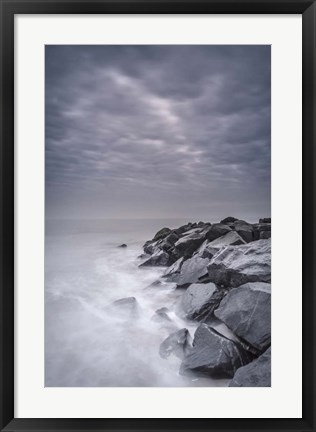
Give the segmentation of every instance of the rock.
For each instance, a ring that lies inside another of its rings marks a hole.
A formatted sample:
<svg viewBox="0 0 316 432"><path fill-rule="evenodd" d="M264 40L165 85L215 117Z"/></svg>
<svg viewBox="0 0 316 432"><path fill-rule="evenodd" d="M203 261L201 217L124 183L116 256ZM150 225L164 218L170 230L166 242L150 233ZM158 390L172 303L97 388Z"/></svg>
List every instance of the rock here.
<svg viewBox="0 0 316 432"><path fill-rule="evenodd" d="M258 357L261 353L260 351L252 346L247 342L246 341L239 338L232 330L228 328L226 324L220 320L213 314L207 321L206 323L215 330L222 335L227 338L231 340L239 343L247 352L251 353L254 357Z"/></svg>
<svg viewBox="0 0 316 432"><path fill-rule="evenodd" d="M139 267L156 266L169 266L174 262L171 256L166 252L162 250L158 250L151 255L150 258L145 261L139 265Z"/></svg>
<svg viewBox="0 0 316 432"><path fill-rule="evenodd" d="M182 360L190 348L190 336L188 330L185 328L182 329L170 334L160 345L159 353L162 358L167 359L172 353Z"/></svg>
<svg viewBox="0 0 316 432"><path fill-rule="evenodd" d="M265 218L259 219L259 224L268 223L272 224L271 223L271 217L269 218Z"/></svg>
<svg viewBox="0 0 316 432"><path fill-rule="evenodd" d="M251 225L244 221L236 221L234 224L234 228L235 230L246 243L252 242L254 239L254 233L252 225Z"/></svg>
<svg viewBox="0 0 316 432"><path fill-rule="evenodd" d="M179 300L176 312L181 318L200 321L209 319L220 303L226 292L225 290L219 290L214 283L209 283L205 284L191 284Z"/></svg>
<svg viewBox="0 0 316 432"><path fill-rule="evenodd" d="M164 250L168 252L173 248L175 243L179 240L179 236L176 233L172 232L170 234L166 236L163 240L160 240L157 244L157 248Z"/></svg>
<svg viewBox="0 0 316 432"><path fill-rule="evenodd" d="M225 225L225 224L229 223L233 223L238 220L237 218L229 216L230 217L227 217L224 219L220 221L220 223Z"/></svg>
<svg viewBox="0 0 316 432"><path fill-rule="evenodd" d="M210 376L214 378L222 378L233 377L237 369L245 365L254 358L248 353L237 343L223 336L215 330L205 324L201 324L197 329L194 336L193 349L185 356L180 369L180 373L185 374L189 372L194 372Z"/></svg>
<svg viewBox="0 0 316 432"><path fill-rule="evenodd" d="M149 254L143 253L141 254L136 258L141 259L147 259L151 256Z"/></svg>
<svg viewBox="0 0 316 432"><path fill-rule="evenodd" d="M255 224L253 225L254 229L260 232L263 231L271 231L271 224L269 223L263 223L261 224Z"/></svg>
<svg viewBox="0 0 316 432"><path fill-rule="evenodd" d="M208 271L207 267L209 263L209 259L205 259L198 257L193 257L183 262L177 283L179 287L194 283L200 282L201 278L202 278L208 275Z"/></svg>
<svg viewBox="0 0 316 432"><path fill-rule="evenodd" d="M170 282L178 282L180 273L181 267L184 261L184 260L183 256L182 258L179 258L172 266L168 267L162 277L167 279L169 283Z"/></svg>
<svg viewBox="0 0 316 432"><path fill-rule="evenodd" d="M260 238L261 232L268 231L272 232L271 231L271 224L267 223L263 223L259 224L253 224L254 236L254 240L259 240Z"/></svg>
<svg viewBox="0 0 316 432"><path fill-rule="evenodd" d="M165 307L163 307L158 309L157 309L151 319L152 321L160 323L168 322L172 322L171 318L168 315L169 309Z"/></svg>
<svg viewBox="0 0 316 432"><path fill-rule="evenodd" d="M247 365L242 367L237 370L234 376L229 385L229 387L271 387L271 348L270 348L257 359Z"/></svg>
<svg viewBox="0 0 316 432"><path fill-rule="evenodd" d="M222 248L226 246L233 245L238 245L247 243L243 240L243 239L238 233L234 231L231 231L226 234L225 235L218 238L207 244L205 248L204 254L205 256L206 250L211 258L212 257Z"/></svg>
<svg viewBox="0 0 316 432"><path fill-rule="evenodd" d="M172 231L174 232L179 235L180 235L186 232L192 228L192 223L188 223L188 224L182 226Z"/></svg>
<svg viewBox="0 0 316 432"><path fill-rule="evenodd" d="M239 337L244 340L257 349L262 352L266 350L271 345L271 285L266 283L258 282L254 283L249 283L230 290L220 303L219 307L215 312L215 316L223 322Z"/></svg>
<svg viewBox="0 0 316 432"><path fill-rule="evenodd" d="M207 248L208 244L210 243L209 240L205 240L202 244L197 250L194 254L193 256L195 257L197 256L201 258L212 258L213 254Z"/></svg>
<svg viewBox="0 0 316 432"><path fill-rule="evenodd" d="M205 235L204 231L202 234L199 229L197 232L194 232L185 236L180 238L175 244L174 251L173 250L174 255L178 258L182 257L186 258L190 258L192 255L198 248L203 242L205 239Z"/></svg>
<svg viewBox="0 0 316 432"><path fill-rule="evenodd" d="M235 287L250 282L271 282L271 240L258 240L258 241L243 245L233 246L227 246L214 255L208 266L208 270L209 280L220 286L229 287Z"/></svg>
<svg viewBox="0 0 316 432"><path fill-rule="evenodd" d="M209 227L206 234L206 238L211 242L216 239L228 233L232 229L228 226L220 223L221 224L214 224Z"/></svg>
<svg viewBox="0 0 316 432"><path fill-rule="evenodd" d="M260 239L267 239L271 238L271 231L261 231L260 234Z"/></svg>
<svg viewBox="0 0 316 432"><path fill-rule="evenodd" d="M111 310L117 312L125 317L137 317L139 313L139 306L137 301L135 297L128 297L126 298L118 299L111 304L107 310Z"/></svg>
<svg viewBox="0 0 316 432"><path fill-rule="evenodd" d="M125 248L128 246L126 244L122 244L117 247L121 248Z"/></svg>
<svg viewBox="0 0 316 432"><path fill-rule="evenodd" d="M153 241L155 241L160 240L164 238L169 234L171 233L171 229L170 229L166 227L163 228L156 233L153 239Z"/></svg>
<svg viewBox="0 0 316 432"><path fill-rule="evenodd" d="M153 242L150 240L145 243L143 247L145 253L150 255L153 254L157 247L158 241Z"/></svg>
<svg viewBox="0 0 316 432"><path fill-rule="evenodd" d="M159 279L155 281L150 284L149 287L154 287L163 285L162 284L162 283Z"/></svg>
<svg viewBox="0 0 316 432"><path fill-rule="evenodd" d="M202 228L206 226L210 226L211 225L210 223L206 223L202 221L200 221L197 223L197 227Z"/></svg>

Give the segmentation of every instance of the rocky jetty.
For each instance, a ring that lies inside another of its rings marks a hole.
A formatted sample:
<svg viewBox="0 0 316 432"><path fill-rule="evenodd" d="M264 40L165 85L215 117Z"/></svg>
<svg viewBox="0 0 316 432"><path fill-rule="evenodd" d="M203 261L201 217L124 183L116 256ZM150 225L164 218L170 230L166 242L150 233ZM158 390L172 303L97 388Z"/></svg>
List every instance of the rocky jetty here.
<svg viewBox="0 0 316 432"><path fill-rule="evenodd" d="M160 266L167 267L161 277L161 281L175 283L177 289L184 291L179 299L170 309L185 322L197 324L191 347L189 331L185 328L172 333L161 343L159 354L166 360L172 353L181 359L180 374L196 376L209 376L213 378L231 378L230 386L271 386L271 218L263 218L252 224L234 217L230 216L217 223L189 223L175 229L165 227L157 232L155 236L144 244L143 262L138 267ZM164 308L156 311L153 321L170 321L169 309ZM232 336L228 337L213 326L213 322L220 322L222 326L227 328ZM154 289L160 289L161 284L157 283ZM128 300L128 309L134 301Z"/></svg>

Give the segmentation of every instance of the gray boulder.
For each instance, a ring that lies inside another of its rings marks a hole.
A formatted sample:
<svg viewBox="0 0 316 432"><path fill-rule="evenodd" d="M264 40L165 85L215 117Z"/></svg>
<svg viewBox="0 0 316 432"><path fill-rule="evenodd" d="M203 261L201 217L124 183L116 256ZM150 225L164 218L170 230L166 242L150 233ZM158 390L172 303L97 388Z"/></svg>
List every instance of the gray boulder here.
<svg viewBox="0 0 316 432"><path fill-rule="evenodd" d="M215 255L219 250L226 246L233 245L239 245L247 243L243 240L243 239L238 233L234 231L231 231L226 234L214 240L206 245L205 248L208 252L211 257Z"/></svg>
<svg viewBox="0 0 316 432"><path fill-rule="evenodd" d="M185 328L182 329L170 334L160 345L159 354L163 359L167 359L171 354L173 354L182 360L186 354L190 349L190 336L188 330Z"/></svg>
<svg viewBox="0 0 316 432"><path fill-rule="evenodd" d="M177 283L179 287L181 286L185 286L189 284L200 282L202 278L208 275L208 271L207 267L210 261L211 260L198 257L192 257L184 262L182 265L180 275Z"/></svg>
<svg viewBox="0 0 316 432"><path fill-rule="evenodd" d="M170 266L174 261L170 255L166 252L162 250L158 250L152 254L149 259L148 259L139 265L139 267L156 266Z"/></svg>
<svg viewBox="0 0 316 432"><path fill-rule="evenodd" d="M139 313L139 306L137 301L135 297L129 297L125 298L119 299L110 304L112 305L110 305L107 309L107 311L114 312L119 315L128 318L138 317Z"/></svg>
<svg viewBox="0 0 316 432"><path fill-rule="evenodd" d="M214 378L222 378L233 377L237 369L245 365L254 358L237 343L225 337L212 328L205 324L201 324L197 329L194 336L193 347L191 351L185 356L180 369L180 373L185 374L193 372L210 376Z"/></svg>
<svg viewBox="0 0 316 432"><path fill-rule="evenodd" d="M185 233L193 227L195 226L195 225L191 223L187 223L189 224L186 224L172 231L179 235L183 235L181 234Z"/></svg>
<svg viewBox="0 0 316 432"><path fill-rule="evenodd" d="M143 247L144 253L147 254L151 255L152 254L157 250L158 241L154 241L150 240L146 242Z"/></svg>
<svg viewBox="0 0 316 432"><path fill-rule="evenodd" d="M179 239L179 237L176 233L172 232L171 233L167 235L164 239L160 240L157 244L157 248L170 252L174 245Z"/></svg>
<svg viewBox="0 0 316 432"><path fill-rule="evenodd" d="M263 218L259 219L259 223L261 224L263 223L267 223L271 224L271 217L269 218Z"/></svg>
<svg viewBox="0 0 316 432"><path fill-rule="evenodd" d="M222 249L216 254L212 258L208 267L209 280L220 286L231 287L236 287L249 282L271 282L271 240L260 240L249 244L234 246L228 246Z"/></svg>
<svg viewBox="0 0 316 432"><path fill-rule="evenodd" d="M271 345L271 285L266 283L257 282L255 283L248 283L237 288L230 290L220 303L219 307L215 312L215 316L223 322L239 337L244 340L257 349L262 352L266 350Z"/></svg>
<svg viewBox="0 0 316 432"><path fill-rule="evenodd" d="M172 322L171 318L169 317L168 312L170 312L168 308L164 307L157 309L151 319L152 321L160 323L168 322Z"/></svg>
<svg viewBox="0 0 316 432"><path fill-rule="evenodd" d="M210 251L209 251L207 247L210 242L208 241L210 240L205 240L202 244L197 250L194 254L193 256L195 257L197 256L201 258L212 258L214 254Z"/></svg>
<svg viewBox="0 0 316 432"><path fill-rule="evenodd" d="M151 256L149 254L143 253L141 254L136 258L141 259L147 259Z"/></svg>
<svg viewBox="0 0 316 432"><path fill-rule="evenodd" d="M221 224L224 224L233 223L238 220L237 218L229 216L230 217L227 217L220 221Z"/></svg>
<svg viewBox="0 0 316 432"><path fill-rule="evenodd" d="M183 264L185 258L181 257L171 266L167 268L162 277L167 279L167 281L172 282L178 282L182 264Z"/></svg>
<svg viewBox="0 0 316 432"><path fill-rule="evenodd" d="M188 234L183 237L180 238L175 244L173 252L176 257L178 258L182 257L187 258L191 257L194 252L198 249L205 239L205 233L199 229L196 231Z"/></svg>
<svg viewBox="0 0 316 432"><path fill-rule="evenodd" d="M176 310L176 313L182 318L200 321L204 321L210 318L216 308L217 308L226 292L225 290L219 290L214 283L200 284L191 284L179 300Z"/></svg>
<svg viewBox="0 0 316 432"><path fill-rule="evenodd" d="M270 348L257 359L247 365L242 367L237 370L234 376L229 385L229 387L271 387L271 348Z"/></svg>
<svg viewBox="0 0 316 432"><path fill-rule="evenodd" d="M267 239L271 238L271 231L261 231L260 234L260 239Z"/></svg>
<svg viewBox="0 0 316 432"><path fill-rule="evenodd" d="M153 241L156 241L164 238L169 234L171 233L171 229L170 229L166 227L163 228L156 233L153 239Z"/></svg>
<svg viewBox="0 0 316 432"><path fill-rule="evenodd" d="M240 236L246 243L252 242L254 239L254 231L252 225L251 225L244 221L236 221L234 224L234 228L236 231Z"/></svg>
<svg viewBox="0 0 316 432"><path fill-rule="evenodd" d="M259 240L261 237L261 233L266 231L270 231L271 233L271 224L269 223L261 223L257 224L253 224L254 236L254 240ZM271 234L270 235L271 237Z"/></svg>
<svg viewBox="0 0 316 432"><path fill-rule="evenodd" d="M210 226L207 230L206 234L206 238L211 242L216 239L228 233L232 229L227 225L219 223L218 223Z"/></svg>

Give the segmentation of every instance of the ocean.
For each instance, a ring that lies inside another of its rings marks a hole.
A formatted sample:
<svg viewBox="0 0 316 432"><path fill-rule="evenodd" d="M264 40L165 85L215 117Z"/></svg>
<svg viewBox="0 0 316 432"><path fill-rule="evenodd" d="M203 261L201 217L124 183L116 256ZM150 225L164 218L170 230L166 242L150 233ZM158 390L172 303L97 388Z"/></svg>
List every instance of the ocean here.
<svg viewBox="0 0 316 432"><path fill-rule="evenodd" d="M188 219L109 220L48 220L46 221L45 238L45 387L139 387L226 386L228 381L199 377L187 377L179 374L180 360L172 355L167 359L162 359L159 355L159 345L175 329L187 328L192 338L198 323L184 321L171 312L170 316L174 324L173 328L162 325L151 319L158 308L168 307L171 311L183 292L171 283L155 286L149 286L163 274L165 268L139 268L142 245L164 226L175 228L188 222ZM135 297L139 306L139 317L128 320L109 312L109 306L113 301L126 297ZM123 243L127 244L126 248L117 247Z"/></svg>

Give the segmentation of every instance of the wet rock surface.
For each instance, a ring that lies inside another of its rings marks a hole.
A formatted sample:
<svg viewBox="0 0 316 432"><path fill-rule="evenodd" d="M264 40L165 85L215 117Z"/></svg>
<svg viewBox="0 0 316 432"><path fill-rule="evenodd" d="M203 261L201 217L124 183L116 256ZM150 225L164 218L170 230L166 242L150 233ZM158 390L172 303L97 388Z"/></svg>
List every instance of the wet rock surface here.
<svg viewBox="0 0 316 432"><path fill-rule="evenodd" d="M212 258L208 266L209 279L214 283L228 287L236 287L249 282L271 282L271 241L268 239L255 241L245 245L229 246L222 249Z"/></svg>
<svg viewBox="0 0 316 432"><path fill-rule="evenodd" d="M271 340L271 285L266 283L259 282L255 283L248 283L237 288L232 289L221 302L218 308L215 312L215 316L225 323L235 334L259 350L264 351L270 346Z"/></svg>
<svg viewBox="0 0 316 432"><path fill-rule="evenodd" d="M271 348L270 348L257 359L247 365L242 367L237 370L233 378L229 384L229 387L271 387Z"/></svg>
<svg viewBox="0 0 316 432"><path fill-rule="evenodd" d="M159 354L162 358L166 359L172 354L173 354L182 360L190 349L190 336L188 330L185 328L182 329L177 331L169 335L161 344L159 350Z"/></svg>
<svg viewBox="0 0 316 432"><path fill-rule="evenodd" d="M182 296L177 307L177 314L180 316L190 320L205 321L211 317L213 312L217 308L226 292L217 288L215 284L212 283L200 284L191 284Z"/></svg>
<svg viewBox="0 0 316 432"><path fill-rule="evenodd" d="M175 229L163 228L150 240L144 244L145 260L138 267L158 266L167 267L155 285L155 289L160 290L171 281L179 295L176 302L167 308L159 308L151 319L157 323L168 323L180 329L179 318L189 328L173 331L162 343L159 350L160 356L167 360L171 354L182 360L180 374L196 377L205 376L217 379L232 378L230 386L270 386L271 328L271 218L261 218L258 223L249 223L243 220L230 216L217 223L191 222ZM190 345L190 332L194 343Z"/></svg>
<svg viewBox="0 0 316 432"><path fill-rule="evenodd" d="M249 363L253 357L237 343L223 336L212 328L205 324L201 324L198 328L195 333L192 349L184 359L181 366L180 372L184 374L189 371L208 375L212 377L218 378L233 377L237 369L242 366Z"/></svg>

